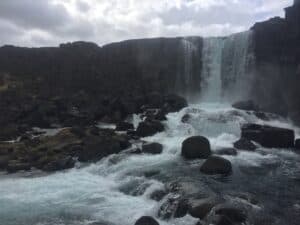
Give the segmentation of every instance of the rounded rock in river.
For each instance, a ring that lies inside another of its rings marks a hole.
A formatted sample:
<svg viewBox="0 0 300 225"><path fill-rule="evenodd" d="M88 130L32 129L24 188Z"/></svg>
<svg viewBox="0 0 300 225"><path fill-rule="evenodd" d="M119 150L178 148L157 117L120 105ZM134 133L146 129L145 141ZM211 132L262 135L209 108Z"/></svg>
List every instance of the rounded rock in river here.
<svg viewBox="0 0 300 225"><path fill-rule="evenodd" d="M144 216L142 217L135 222L135 225L159 225L159 223L153 218L149 216Z"/></svg>
<svg viewBox="0 0 300 225"><path fill-rule="evenodd" d="M209 175L213 175L220 174L227 175L231 174L232 170L232 166L230 161L221 157L217 156L212 156L208 158L201 167L200 170L201 172Z"/></svg>
<svg viewBox="0 0 300 225"><path fill-rule="evenodd" d="M211 149L210 144L208 139L202 136L192 136L194 137L187 138L182 144L182 148L181 153L184 158L189 159L204 159L208 158L211 154Z"/></svg>

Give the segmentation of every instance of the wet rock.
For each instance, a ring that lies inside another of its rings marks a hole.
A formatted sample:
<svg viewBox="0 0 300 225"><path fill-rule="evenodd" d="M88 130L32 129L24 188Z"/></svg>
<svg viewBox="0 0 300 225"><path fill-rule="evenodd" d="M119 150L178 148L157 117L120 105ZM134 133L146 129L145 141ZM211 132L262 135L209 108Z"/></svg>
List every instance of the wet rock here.
<svg viewBox="0 0 300 225"><path fill-rule="evenodd" d="M215 156L210 156L204 163L199 170L203 173L210 175L220 174L227 175L231 174L232 170L232 166L230 161L221 157Z"/></svg>
<svg viewBox="0 0 300 225"><path fill-rule="evenodd" d="M182 146L181 153L184 158L189 159L198 159L196 158L204 159L208 158L211 154L211 150L209 141L207 138L200 136L196 136L188 138L182 143Z"/></svg>
<svg viewBox="0 0 300 225"><path fill-rule="evenodd" d="M167 194L168 193L164 190L158 190L154 191L152 194L151 192L150 199L157 201L161 201Z"/></svg>
<svg viewBox="0 0 300 225"><path fill-rule="evenodd" d="M182 199L182 200L178 202L180 203L178 203L176 211L174 213L174 218L181 218L185 216L186 215L187 215L189 207L188 200L186 199Z"/></svg>
<svg viewBox="0 0 300 225"><path fill-rule="evenodd" d="M164 102L164 96L161 94L157 92L152 92L146 95L146 102L148 103L149 107L154 108L161 108L163 106Z"/></svg>
<svg viewBox="0 0 300 225"><path fill-rule="evenodd" d="M129 153L132 154L142 154L142 150L139 148L134 148L130 150Z"/></svg>
<svg viewBox="0 0 300 225"><path fill-rule="evenodd" d="M135 222L135 225L159 225L159 223L153 218L149 216L144 216L140 218Z"/></svg>
<svg viewBox="0 0 300 225"><path fill-rule="evenodd" d="M249 140L245 138L241 138L241 139L235 142L234 145L235 148L240 150L255 151L257 148L255 144L254 144Z"/></svg>
<svg viewBox="0 0 300 225"><path fill-rule="evenodd" d="M159 217L163 219L178 218L184 217L188 212L189 206L187 199L177 195L171 195L170 197L169 195L165 202L163 202L159 210L158 215Z"/></svg>
<svg viewBox="0 0 300 225"><path fill-rule="evenodd" d="M232 105L232 107L237 109L249 111L258 111L259 109L258 105L257 105L251 100L247 100L249 101L243 101L237 102Z"/></svg>
<svg viewBox="0 0 300 225"><path fill-rule="evenodd" d="M91 135L98 136L100 131L100 129L98 127L94 126L90 126L87 130L87 132Z"/></svg>
<svg viewBox="0 0 300 225"><path fill-rule="evenodd" d="M254 113L256 117L262 120L269 121L270 119L268 114L264 112L256 112Z"/></svg>
<svg viewBox="0 0 300 225"><path fill-rule="evenodd" d="M84 149L83 151L79 153L78 160L82 162L94 161L98 161L104 157L114 154L120 153L122 150L120 142L110 136L104 136L100 137L89 137L84 139Z"/></svg>
<svg viewBox="0 0 300 225"><path fill-rule="evenodd" d="M163 150L163 146L161 144L157 143L146 143L148 144L144 144L142 147L142 153L153 154L161 154Z"/></svg>
<svg viewBox="0 0 300 225"><path fill-rule="evenodd" d="M189 210L189 214L193 217L201 219L201 220L205 218L215 206L220 202L215 199L211 198L207 198L205 199L197 200L193 200L195 201L191 203L191 206Z"/></svg>
<svg viewBox="0 0 300 225"><path fill-rule="evenodd" d="M27 163L25 163L15 160L11 160L10 162L9 160L7 167L7 171L10 173L14 173L18 171L24 171L29 170L31 169L31 165Z"/></svg>
<svg viewBox="0 0 300 225"><path fill-rule="evenodd" d="M188 123L190 121L191 117L191 115L190 114L186 114L181 118L181 122L184 123Z"/></svg>
<svg viewBox="0 0 300 225"><path fill-rule="evenodd" d="M168 113L172 112L176 112L179 111L184 108L188 105L186 100L183 97L175 95L166 95L164 99L164 105L163 107L164 111L168 112Z"/></svg>
<svg viewBox="0 0 300 225"><path fill-rule="evenodd" d="M13 124L10 124L4 127L2 126L0 130L0 141L6 141L15 140L19 135L20 137L21 133L18 128L18 126Z"/></svg>
<svg viewBox="0 0 300 225"><path fill-rule="evenodd" d="M234 225L234 224L228 217L224 216L219 216L214 219L214 223L212 224L217 225Z"/></svg>
<svg viewBox="0 0 300 225"><path fill-rule="evenodd" d="M167 119L166 116L166 112L162 109L146 109L144 113L142 114L142 118L147 118L147 120L154 120L163 121Z"/></svg>
<svg viewBox="0 0 300 225"><path fill-rule="evenodd" d="M220 150L219 149L217 153L220 155L225 155L236 156L237 154L237 150L234 148L224 148Z"/></svg>
<svg viewBox="0 0 300 225"><path fill-rule="evenodd" d="M220 208L216 210L216 214L219 215L225 216L233 222L237 222L240 223L245 222L247 218L247 214L241 209L237 208Z"/></svg>
<svg viewBox="0 0 300 225"><path fill-rule="evenodd" d="M116 131L124 131L133 130L134 128L133 124L126 122L123 121L123 122L118 123L116 126Z"/></svg>
<svg viewBox="0 0 300 225"><path fill-rule="evenodd" d="M0 156L0 171L2 169L6 169L8 165L8 163L10 159L10 157L8 156Z"/></svg>
<svg viewBox="0 0 300 225"><path fill-rule="evenodd" d="M295 142L295 149L300 150L300 139L296 139Z"/></svg>
<svg viewBox="0 0 300 225"><path fill-rule="evenodd" d="M271 148L289 148L294 147L295 134L293 130L289 129L274 127L265 125L253 124L246 124L242 126L242 138L246 138L246 139L254 141L260 144L264 147Z"/></svg>
<svg viewBox="0 0 300 225"><path fill-rule="evenodd" d="M146 120L148 121L141 122L138 126L137 130L136 131L136 135L141 136L139 137L144 137L151 136L157 133L164 131L164 126L160 121L154 120Z"/></svg>
<svg viewBox="0 0 300 225"><path fill-rule="evenodd" d="M53 171L57 171L62 170L73 168L75 164L75 160L72 157L68 156L66 157L57 159L50 162L47 165L43 166L43 170L45 171L49 171L49 172Z"/></svg>
<svg viewBox="0 0 300 225"><path fill-rule="evenodd" d="M11 143L0 143L0 169L9 171L10 172L16 172L20 170L28 170L34 167L46 171L55 171L67 169L74 167L76 157L80 161L86 162L89 161L97 161L109 155L118 153L127 148L130 144L126 135L120 135L111 130L102 130L93 126L87 127L78 127L78 129L68 128L63 129L54 136L42 136L31 139L27 139Z"/></svg>
<svg viewBox="0 0 300 225"><path fill-rule="evenodd" d="M204 224L200 221L199 221L195 224L198 225L202 225Z"/></svg>

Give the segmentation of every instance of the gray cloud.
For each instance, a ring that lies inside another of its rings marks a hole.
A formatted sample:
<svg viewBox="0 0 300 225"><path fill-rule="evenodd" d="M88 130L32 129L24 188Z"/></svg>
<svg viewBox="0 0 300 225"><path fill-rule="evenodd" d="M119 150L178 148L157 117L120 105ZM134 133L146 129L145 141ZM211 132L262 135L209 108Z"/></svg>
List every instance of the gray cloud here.
<svg viewBox="0 0 300 225"><path fill-rule="evenodd" d="M135 38L145 38L163 36L167 37L174 36L186 36L190 35L209 36L222 36L248 29L256 21L260 21L273 16L283 15L283 8L291 4L293 0L276 1L272 0L161 0L0 0L0 45L7 44L12 44L30 46L42 46L57 45L62 42L82 40L93 41L101 45L106 43Z"/></svg>
<svg viewBox="0 0 300 225"><path fill-rule="evenodd" d="M90 9L90 5L86 2L79 0L76 1L76 6L79 11L84 12L88 12Z"/></svg>
<svg viewBox="0 0 300 225"><path fill-rule="evenodd" d="M62 26L70 21L71 19L66 10L62 5L58 5L54 4L49 0L35 1L37 0L0 0L0 18L7 20L20 26L26 28L51 29L56 28Z"/></svg>

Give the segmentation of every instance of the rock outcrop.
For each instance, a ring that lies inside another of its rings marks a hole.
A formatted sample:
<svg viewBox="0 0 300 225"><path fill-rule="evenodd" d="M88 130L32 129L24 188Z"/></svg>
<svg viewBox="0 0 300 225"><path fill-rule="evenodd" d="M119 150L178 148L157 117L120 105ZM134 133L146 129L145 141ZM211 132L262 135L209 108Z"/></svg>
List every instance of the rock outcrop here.
<svg viewBox="0 0 300 225"><path fill-rule="evenodd" d="M54 136L42 136L31 139L26 139L15 143L0 142L0 169L10 172L16 172L22 170L28 170L35 168L47 171L54 171L68 169L74 167L76 159L82 162L94 162L112 154L116 154L129 147L130 145L128 138L124 135L119 135L111 130L102 130L95 127L84 127L80 128L66 128L62 130Z"/></svg>
<svg viewBox="0 0 300 225"><path fill-rule="evenodd" d="M242 126L242 138L246 138L246 139L254 141L260 144L264 147L271 148L290 148L294 147L295 137L295 133L293 130L289 129L274 127L265 125L251 124L246 124Z"/></svg>
<svg viewBox="0 0 300 225"><path fill-rule="evenodd" d="M300 5L295 1L294 5L285 9L286 14L285 18L281 18L277 17L264 22L257 23L252 28L254 35L255 51L254 49L255 57L256 76L251 97L261 106L263 110L291 117L297 124L300 124L300 106L299 101L300 91L298 87L300 82L300 31L299 27L300 21L299 17L300 13Z"/></svg>

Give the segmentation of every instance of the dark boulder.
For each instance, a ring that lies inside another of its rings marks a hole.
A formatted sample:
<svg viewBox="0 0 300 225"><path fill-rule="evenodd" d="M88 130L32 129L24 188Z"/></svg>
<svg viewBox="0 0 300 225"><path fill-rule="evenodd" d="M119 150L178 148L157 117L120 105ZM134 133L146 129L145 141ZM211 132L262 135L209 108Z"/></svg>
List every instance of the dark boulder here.
<svg viewBox="0 0 300 225"><path fill-rule="evenodd" d="M163 202L159 210L158 215L159 217L163 219L180 218L185 216L188 212L189 207L188 200L180 196L179 198L177 195L171 195Z"/></svg>
<svg viewBox="0 0 300 225"><path fill-rule="evenodd" d="M0 141L8 141L16 139L17 137L21 135L21 133L18 128L17 125L11 124L8 125L4 127L2 126L0 130Z"/></svg>
<svg viewBox="0 0 300 225"><path fill-rule="evenodd" d="M295 142L295 148L298 150L300 150L300 139L296 139Z"/></svg>
<svg viewBox="0 0 300 225"><path fill-rule="evenodd" d="M168 193L164 190L157 190L153 192L152 192L150 196L150 199L157 201L161 201L167 194Z"/></svg>
<svg viewBox="0 0 300 225"><path fill-rule="evenodd" d="M122 121L124 122L119 122L116 126L116 131L122 131L133 130L134 128L133 124L126 122Z"/></svg>
<svg viewBox="0 0 300 225"><path fill-rule="evenodd" d="M182 199L178 204L175 212L174 213L174 218L181 218L187 215L189 207L188 200L186 199Z"/></svg>
<svg viewBox="0 0 300 225"><path fill-rule="evenodd" d="M242 209L236 208L220 208L216 210L216 214L219 215L225 216L233 222L241 223L246 221L247 217L247 215Z"/></svg>
<svg viewBox="0 0 300 225"><path fill-rule="evenodd" d="M153 218L149 216L144 216L142 217L135 222L135 225L159 225L159 223Z"/></svg>
<svg viewBox="0 0 300 225"><path fill-rule="evenodd" d="M237 150L234 148L225 148L218 150L217 154L218 153L220 155L227 155L236 156L237 154Z"/></svg>
<svg viewBox="0 0 300 225"><path fill-rule="evenodd" d="M247 100L249 101L243 101L237 102L232 105L232 107L237 109L249 111L258 111L259 109L259 107L251 100Z"/></svg>
<svg viewBox="0 0 300 225"><path fill-rule="evenodd" d="M164 96L161 94L157 92L153 92L146 95L146 100L148 104L149 107L154 108L161 108L163 106L164 102Z"/></svg>
<svg viewBox="0 0 300 225"><path fill-rule="evenodd" d="M142 147L142 153L153 154L161 154L163 149L163 146L161 144L157 143L146 143L148 144L144 144Z"/></svg>
<svg viewBox="0 0 300 225"><path fill-rule="evenodd" d="M192 203L190 208L189 210L189 214L193 217L201 219L201 220L205 218L215 206L219 203L216 199L212 198L208 198L204 199L198 200Z"/></svg>
<svg viewBox="0 0 300 225"><path fill-rule="evenodd" d="M220 174L227 175L231 174L232 170L232 166L230 161L221 157L215 156L211 156L204 162L205 163L201 166L200 171L206 174L211 175Z"/></svg>
<svg viewBox="0 0 300 225"><path fill-rule="evenodd" d="M181 122L184 123L188 123L190 121L191 117L191 115L190 114L186 114L181 118Z"/></svg>
<svg viewBox="0 0 300 225"><path fill-rule="evenodd" d="M141 137L151 136L157 133L164 131L164 126L160 121L154 120L149 120L139 123L138 127L136 131L136 135L140 136Z"/></svg>
<svg viewBox="0 0 300 225"><path fill-rule="evenodd" d="M187 101L182 97L175 95L166 95L164 99L164 105L163 107L164 111L169 112L175 112L179 111L184 108L188 106Z"/></svg>
<svg viewBox="0 0 300 225"><path fill-rule="evenodd" d="M257 148L255 144L252 143L252 142L245 138L242 138L240 139L234 143L234 147L237 149L242 150L253 151L257 149L255 148Z"/></svg>
<svg viewBox="0 0 300 225"><path fill-rule="evenodd" d="M79 155L78 160L82 162L93 161L97 161L101 159L110 155L119 153L123 150L121 147L121 142L115 138L114 138L110 136L104 136L100 137L91 137L85 138L84 143L84 150L79 153Z"/></svg>
<svg viewBox="0 0 300 225"><path fill-rule="evenodd" d="M73 168L75 164L75 160L71 157L69 156L65 156L67 157L61 157L58 159L54 160L50 162L44 166L43 165L43 170L45 171L49 171L49 172L53 171L57 171L62 170Z"/></svg>
<svg viewBox="0 0 300 225"><path fill-rule="evenodd" d="M274 127L265 125L253 124L246 124L242 126L242 138L246 138L250 140L254 141L260 144L264 147L271 148L290 148L294 147L295 134L293 130L290 129Z"/></svg>
<svg viewBox="0 0 300 225"><path fill-rule="evenodd" d="M166 116L167 112L166 113L163 109L151 108L149 109L145 109L144 113L142 115L143 118L147 118L149 120L155 120L162 121L167 120Z"/></svg>
<svg viewBox="0 0 300 225"><path fill-rule="evenodd" d="M228 217L224 216L219 216L214 219L214 223L212 224L217 225L235 225L234 222L231 221Z"/></svg>
<svg viewBox="0 0 300 225"><path fill-rule="evenodd" d="M14 173L18 171L26 171L31 169L31 165L28 163L21 162L17 160L12 160L8 162L7 168L6 168L9 173Z"/></svg>
<svg viewBox="0 0 300 225"><path fill-rule="evenodd" d="M200 136L194 136L189 138L188 138L182 143L182 147L181 152L182 156L187 159L195 159L199 158L200 159L204 159L208 158L211 154L211 150L209 141L207 138Z"/></svg>

